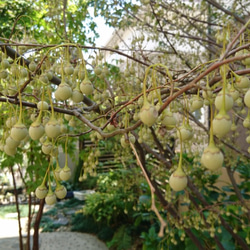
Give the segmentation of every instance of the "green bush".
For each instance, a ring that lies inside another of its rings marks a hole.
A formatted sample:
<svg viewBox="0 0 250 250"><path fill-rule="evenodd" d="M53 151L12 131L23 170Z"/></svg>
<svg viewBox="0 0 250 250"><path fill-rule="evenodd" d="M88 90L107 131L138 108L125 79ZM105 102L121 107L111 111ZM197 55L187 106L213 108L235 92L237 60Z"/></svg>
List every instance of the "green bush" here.
<svg viewBox="0 0 250 250"><path fill-rule="evenodd" d="M112 228L102 223L98 222L97 222L90 216L86 216L81 213L78 213L72 216L72 226L71 230L80 232L89 233L97 235L100 240L107 241L111 240L113 236L114 232Z"/></svg>
<svg viewBox="0 0 250 250"><path fill-rule="evenodd" d="M76 215L75 219L72 223L77 223L72 228L72 230L97 234L100 239L105 241L110 249L129 249L132 245L137 244L141 245L142 240L140 236L143 231L147 231L151 224L155 219L154 213L148 211L150 208L150 197L148 194L148 187L135 170L119 170L117 171L111 171L108 173L100 175L97 182L96 192L88 196L87 196L83 210L83 214Z"/></svg>
<svg viewBox="0 0 250 250"><path fill-rule="evenodd" d="M16 206L17 205L3 205L5 206L1 206L0 213L0 218L5 218L7 214L12 213L17 213ZM19 205L19 208L21 217L26 217L28 214L28 205ZM17 214L16 217L13 218L15 219L17 218Z"/></svg>

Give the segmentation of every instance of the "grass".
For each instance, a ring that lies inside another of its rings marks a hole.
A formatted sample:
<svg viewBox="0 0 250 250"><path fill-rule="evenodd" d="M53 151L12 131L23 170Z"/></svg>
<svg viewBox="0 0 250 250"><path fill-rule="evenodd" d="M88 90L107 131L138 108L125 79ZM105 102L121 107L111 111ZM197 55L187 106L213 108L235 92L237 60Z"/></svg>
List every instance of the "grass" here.
<svg viewBox="0 0 250 250"><path fill-rule="evenodd" d="M9 220L9 217L7 215L11 213L16 213L16 216L11 217L11 219L14 218L12 219L17 219L17 213L16 206L14 205L3 205L5 206L0 206L0 218L2 219L6 219L8 217ZM19 205L20 213L21 213L21 217L27 217L28 213L28 205Z"/></svg>

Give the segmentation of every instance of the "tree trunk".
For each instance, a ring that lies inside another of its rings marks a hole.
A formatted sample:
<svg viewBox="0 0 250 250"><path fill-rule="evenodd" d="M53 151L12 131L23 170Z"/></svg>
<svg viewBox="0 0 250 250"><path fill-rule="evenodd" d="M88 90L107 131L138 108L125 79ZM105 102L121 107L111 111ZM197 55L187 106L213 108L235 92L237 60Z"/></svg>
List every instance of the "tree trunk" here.
<svg viewBox="0 0 250 250"><path fill-rule="evenodd" d="M32 199L31 194L29 194L28 203L29 208L28 211L28 218L27 233L27 238L26 245L25 249L28 250L30 250L30 237L31 223L32 217L31 213L32 205Z"/></svg>
<svg viewBox="0 0 250 250"><path fill-rule="evenodd" d="M10 169L12 174L14 189L15 201L16 207L18 218L19 234L19 244L20 250L23 250L23 243L22 234L21 219L19 207L18 196L16 184L14 173L13 167L11 165Z"/></svg>
<svg viewBox="0 0 250 250"><path fill-rule="evenodd" d="M33 243L33 249L31 250L39 250L39 227L43 212L44 205L45 203L45 199L41 199L43 200L40 200L39 209L36 215L36 217L34 225Z"/></svg>

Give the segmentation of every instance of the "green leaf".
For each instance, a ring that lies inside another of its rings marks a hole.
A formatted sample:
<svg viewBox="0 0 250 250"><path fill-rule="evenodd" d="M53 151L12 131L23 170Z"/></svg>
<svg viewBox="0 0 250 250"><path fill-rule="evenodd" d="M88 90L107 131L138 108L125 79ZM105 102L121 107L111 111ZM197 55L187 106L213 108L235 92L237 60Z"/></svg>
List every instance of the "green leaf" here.
<svg viewBox="0 0 250 250"><path fill-rule="evenodd" d="M224 186L223 185L222 190L228 192L233 192L234 191L232 187L230 186Z"/></svg>
<svg viewBox="0 0 250 250"><path fill-rule="evenodd" d="M132 237L128 234L128 230L127 225L122 225L117 231L114 235L111 241L107 243L107 245L110 249L111 247L120 250L125 250L130 248L132 244Z"/></svg>
<svg viewBox="0 0 250 250"><path fill-rule="evenodd" d="M198 249L191 239L189 238L185 238L185 247L186 245L185 250L198 250Z"/></svg>

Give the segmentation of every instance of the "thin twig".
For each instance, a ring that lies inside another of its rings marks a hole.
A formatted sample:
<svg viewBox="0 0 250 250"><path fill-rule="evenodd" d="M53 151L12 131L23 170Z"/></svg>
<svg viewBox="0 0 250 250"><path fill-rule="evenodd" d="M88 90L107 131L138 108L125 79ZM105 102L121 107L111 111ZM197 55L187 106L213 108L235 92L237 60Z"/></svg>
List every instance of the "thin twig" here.
<svg viewBox="0 0 250 250"><path fill-rule="evenodd" d="M150 188L151 192L151 210L154 211L156 215L160 222L160 230L158 234L159 237L163 237L164 235L164 230L167 225L166 221L163 219L158 210L155 204L155 189L151 182L151 181L146 172L142 164L134 146L133 143L130 142L130 145L134 153L137 160L137 162L140 167L147 182Z"/></svg>

